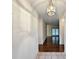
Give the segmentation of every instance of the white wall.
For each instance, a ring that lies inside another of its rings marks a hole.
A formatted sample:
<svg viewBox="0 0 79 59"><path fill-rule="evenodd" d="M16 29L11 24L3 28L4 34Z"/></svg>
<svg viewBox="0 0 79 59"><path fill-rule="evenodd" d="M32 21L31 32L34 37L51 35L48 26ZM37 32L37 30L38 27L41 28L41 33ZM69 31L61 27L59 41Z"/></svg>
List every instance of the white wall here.
<svg viewBox="0 0 79 59"><path fill-rule="evenodd" d="M47 29L45 22L44 23L43 19L39 19L39 44L43 44L46 38L46 32L47 34L46 27Z"/></svg>
<svg viewBox="0 0 79 59"><path fill-rule="evenodd" d="M66 22L65 24L66 19L64 15L63 18L62 16L59 20L61 21L59 21L60 31L60 45L63 45L64 43L64 53L66 53L66 26L65 28L66 24L65 26Z"/></svg>
<svg viewBox="0 0 79 59"><path fill-rule="evenodd" d="M43 43L44 43L47 37L47 24L45 23L43 23Z"/></svg>
<svg viewBox="0 0 79 59"><path fill-rule="evenodd" d="M52 26L48 24L47 27L47 36L53 36L51 35L52 31L51 33Z"/></svg>
<svg viewBox="0 0 79 59"><path fill-rule="evenodd" d="M12 59L35 59L38 52L38 19L36 11L35 13L34 11L30 5L28 5L30 4L26 2L27 4L26 8L27 6L28 8L26 9L31 9L33 11L33 15L31 14L27 11L22 8L15 2L14 1L12 5L13 9L12 8L13 12L12 16L13 20L12 25L13 29L12 32L13 30L12 44Z"/></svg>
<svg viewBox="0 0 79 59"><path fill-rule="evenodd" d="M60 18L59 24L60 30L60 44L64 44L65 36L64 38L65 34L65 21L64 23L65 19L64 18Z"/></svg>

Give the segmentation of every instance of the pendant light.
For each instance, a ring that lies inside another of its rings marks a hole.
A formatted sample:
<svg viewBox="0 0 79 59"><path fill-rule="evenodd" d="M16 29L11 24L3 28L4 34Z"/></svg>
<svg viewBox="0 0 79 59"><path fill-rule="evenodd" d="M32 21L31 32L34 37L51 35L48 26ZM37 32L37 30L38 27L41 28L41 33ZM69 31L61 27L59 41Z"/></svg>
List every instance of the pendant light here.
<svg viewBox="0 0 79 59"><path fill-rule="evenodd" d="M56 9L54 5L53 4L53 0L50 0L47 10L47 14L50 16L51 16L55 15Z"/></svg>

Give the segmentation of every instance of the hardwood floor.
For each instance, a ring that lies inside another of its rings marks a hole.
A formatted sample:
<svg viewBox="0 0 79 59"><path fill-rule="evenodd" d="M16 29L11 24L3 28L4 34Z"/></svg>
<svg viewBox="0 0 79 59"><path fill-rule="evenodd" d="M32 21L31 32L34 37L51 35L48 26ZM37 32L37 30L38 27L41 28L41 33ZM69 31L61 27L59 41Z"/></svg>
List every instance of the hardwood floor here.
<svg viewBox="0 0 79 59"><path fill-rule="evenodd" d="M64 45L53 44L52 41L51 37L48 37L45 41L43 45L40 44L39 47L39 52L64 52Z"/></svg>

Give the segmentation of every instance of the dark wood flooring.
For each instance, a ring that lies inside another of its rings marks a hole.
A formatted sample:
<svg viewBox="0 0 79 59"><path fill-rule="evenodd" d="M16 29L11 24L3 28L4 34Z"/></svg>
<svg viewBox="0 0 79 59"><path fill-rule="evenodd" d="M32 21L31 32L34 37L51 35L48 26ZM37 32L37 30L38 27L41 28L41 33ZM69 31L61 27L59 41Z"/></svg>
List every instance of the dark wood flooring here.
<svg viewBox="0 0 79 59"><path fill-rule="evenodd" d="M45 41L43 45L41 43L39 46L39 52L64 52L64 45L53 44L52 41L51 37L48 37Z"/></svg>

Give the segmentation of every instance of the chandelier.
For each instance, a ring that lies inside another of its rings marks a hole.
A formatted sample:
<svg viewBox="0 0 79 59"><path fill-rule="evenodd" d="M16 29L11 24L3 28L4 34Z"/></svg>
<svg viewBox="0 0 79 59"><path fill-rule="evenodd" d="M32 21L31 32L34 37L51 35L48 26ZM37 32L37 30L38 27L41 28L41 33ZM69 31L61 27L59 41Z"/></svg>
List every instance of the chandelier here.
<svg viewBox="0 0 79 59"><path fill-rule="evenodd" d="M50 0L47 10L47 14L50 16L51 16L55 15L56 9L53 4L53 2L54 1Z"/></svg>

